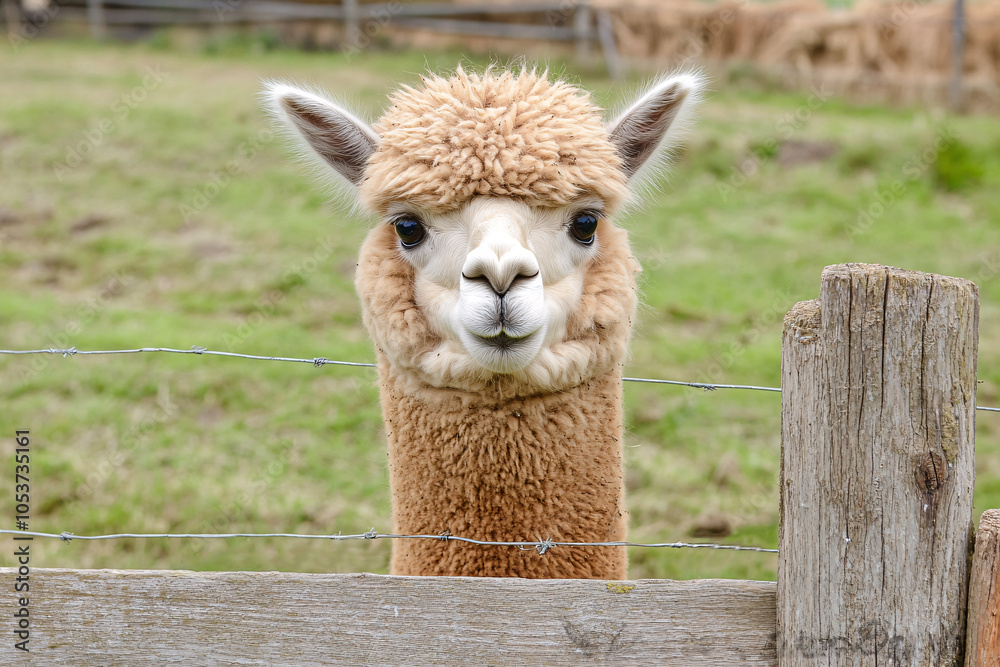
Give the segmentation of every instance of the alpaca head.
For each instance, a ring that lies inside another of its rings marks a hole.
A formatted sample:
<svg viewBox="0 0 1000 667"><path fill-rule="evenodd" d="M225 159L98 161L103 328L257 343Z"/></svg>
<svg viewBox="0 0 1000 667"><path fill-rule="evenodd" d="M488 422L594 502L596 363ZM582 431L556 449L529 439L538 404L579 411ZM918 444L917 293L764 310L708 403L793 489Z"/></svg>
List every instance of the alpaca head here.
<svg viewBox="0 0 1000 667"><path fill-rule="evenodd" d="M388 363L424 385L479 391L489 386L519 394L565 390L623 361L635 306L634 273L639 269L629 255L626 237L610 220L669 153L668 135L696 99L702 81L690 73L661 79L619 116L606 122L583 90L532 72L468 74L459 69L452 78L426 77L420 87L401 89L390 97L391 106L372 127L327 97L283 84L269 85L270 105L306 149L367 210L381 219L362 250L357 281L367 326Z"/></svg>

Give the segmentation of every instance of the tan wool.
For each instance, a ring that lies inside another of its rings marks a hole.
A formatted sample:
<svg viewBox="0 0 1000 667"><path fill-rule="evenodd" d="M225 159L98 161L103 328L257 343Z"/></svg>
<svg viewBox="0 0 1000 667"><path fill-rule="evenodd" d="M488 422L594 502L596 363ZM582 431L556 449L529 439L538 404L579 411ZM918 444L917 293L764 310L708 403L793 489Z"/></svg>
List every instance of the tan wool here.
<svg viewBox="0 0 1000 667"><path fill-rule="evenodd" d="M376 343L382 408L389 445L389 467L395 532L402 534L452 534L483 540L510 541L622 541L626 534L622 456L622 370L636 306L636 265L624 231L602 221L602 251L586 274L581 302L568 326L566 342L589 349L591 361L579 384L562 391L542 393L511 378L500 377L477 392L439 387L442 379L423 377L416 369L421 355L431 353L438 342L414 299L412 266L400 256L397 237L389 225L379 225L370 233L362 249L356 279L366 324ZM628 564L624 547L556 548L544 554L507 547L479 547L467 544L409 540L394 543L391 573L400 575L511 576L539 578L625 578Z"/></svg>
<svg viewBox="0 0 1000 667"><path fill-rule="evenodd" d="M493 541L613 541L626 539L622 453L622 370L635 312L637 263L632 258L626 233L604 218L599 225L600 249L586 271L580 302L567 323L565 338L552 350L564 368L560 376L520 374L435 375L429 362L442 340L416 302L413 265L402 256L393 227L383 224L373 229L362 248L356 279L366 326L376 342L382 407L388 442L394 531L400 534L450 534ZM392 106L375 126L381 143L370 159L359 191L365 206L384 215L394 202L437 213L454 210L478 195L517 197L532 206L564 206L587 194L601 198L609 214L625 200L627 179L598 109L581 89L531 72L468 74L460 69L450 80L429 75L421 88L404 88L391 97ZM391 573L402 575L509 576L544 578L626 578L627 562L625 548L555 548L542 555L535 551L408 539L393 545Z"/></svg>
<svg viewBox="0 0 1000 667"><path fill-rule="evenodd" d="M564 82L550 82L545 74L487 70L484 74L466 73L460 67L452 78L426 76L420 88L404 87L391 96L391 107L374 126L382 141L370 161L360 191L362 201L369 209L384 214L392 202L403 201L433 212L453 210L476 195L516 196L533 206L563 206L584 194L593 194L604 200L610 212L627 198L626 179L597 107L585 91Z"/></svg>

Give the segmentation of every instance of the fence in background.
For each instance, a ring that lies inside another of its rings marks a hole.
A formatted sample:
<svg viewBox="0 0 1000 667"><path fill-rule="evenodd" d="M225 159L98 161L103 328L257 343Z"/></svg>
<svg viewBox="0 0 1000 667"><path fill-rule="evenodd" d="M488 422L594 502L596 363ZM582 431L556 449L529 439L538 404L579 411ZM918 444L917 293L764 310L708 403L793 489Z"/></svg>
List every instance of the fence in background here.
<svg viewBox="0 0 1000 667"><path fill-rule="evenodd" d="M343 26L339 47L348 52L361 49L388 26L467 36L574 43L577 58L584 63L590 62L595 41L600 44L610 74L617 79L623 76L610 15L606 9L592 10L589 0L529 0L513 3L503 3L479 1L458 3L440 2L402 2L398 1L365 3L354 0L335 2L287 2L279 0L75 0L41 0L42 4L59 3L58 20L87 21L93 36L100 39L108 36L110 27L159 27L171 25L261 25L316 21L335 22ZM14 0L3 0L9 5L8 18L14 14Z"/></svg>
<svg viewBox="0 0 1000 667"><path fill-rule="evenodd" d="M819 300L797 304L785 318L782 363L782 457L778 583L721 580L629 582L401 577L359 574L211 573L98 570L34 570L31 591L43 609L33 620L34 650L52 665L107 660L190 660L268 664L460 662L550 664L729 664L733 663L815 665L944 664L992 665L1000 663L1000 509L984 512L974 550L972 530L978 291L969 281L878 266L850 264L824 270ZM495 548L535 547L543 559L547 550L573 546L542 543Z"/></svg>
<svg viewBox="0 0 1000 667"><path fill-rule="evenodd" d="M949 105L954 109L997 110L1000 106L1000 54L993 46L1000 37L1000 7L990 2L892 0L879 3L859 3L851 9L830 10L812 3L784 4L731 0L701 3L678 0L523 0L491 3L481 0L446 2L362 2L353 0L2 0L9 33L34 33L50 23L85 21L96 38L123 31L137 33L168 25L277 25L282 41L357 54L382 37L424 44L412 31L455 34L464 38L463 44L480 51L480 37L526 40L537 43L573 43L578 60L590 63L595 44L599 44L610 74L621 79L625 62L653 64L659 70L705 63L727 66L750 62L792 87L814 87L867 100Z"/></svg>

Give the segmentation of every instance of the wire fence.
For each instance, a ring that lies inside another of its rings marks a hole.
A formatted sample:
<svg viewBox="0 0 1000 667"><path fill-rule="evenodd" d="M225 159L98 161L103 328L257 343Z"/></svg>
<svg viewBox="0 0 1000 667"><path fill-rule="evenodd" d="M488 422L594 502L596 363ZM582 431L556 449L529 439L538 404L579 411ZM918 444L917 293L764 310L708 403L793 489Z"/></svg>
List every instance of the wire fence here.
<svg viewBox="0 0 1000 667"><path fill-rule="evenodd" d="M196 539L271 538L290 538L337 541L389 539L409 539L467 543L482 546L513 547L523 550L536 550L541 556L553 548L566 547L635 547L658 548L683 548L777 553L779 550L752 546L678 542L662 543L646 543L622 541L594 542L567 542L544 539L533 541L499 541L481 540L444 533L437 535L407 535L380 533L373 529L365 533L347 534L246 533L199 534L137 533L126 533L88 536L74 534L69 532L51 533L16 530L0 530L0 534L58 539L63 541L82 540L145 539L173 538Z"/></svg>
<svg viewBox="0 0 1000 667"><path fill-rule="evenodd" d="M125 533L101 535L77 535L70 532L49 533L20 530L0 530L0 535L57 539L64 541L81 540L145 539L171 538L176 539L292 538L336 541L389 539L411 539L466 543L481 546L512 547L524 550L534 550L542 556L553 548L568 547L621 547L703 549L766 553L778 553L777 549L749 546L708 543L694 543L678 542L650 543L619 541L597 542L563 542L546 538L535 541L499 541L481 540L444 533L437 535L408 535L380 533L373 529L364 533L352 534L242 533L225 533L215 534ZM152 353L166 353L230 357L250 360L307 363L317 368L328 365L370 368L376 367L375 363L334 360L324 357L303 358L276 356L252 355L212 350L196 345L188 349L153 347L112 350L79 350L74 347L27 350L0 350L0 354L15 355L50 354L64 357ZM690 382L650 378L624 377L623 381L631 382L683 386L711 391L723 389L762 391L781 393L781 388L768 386ZM1000 408L976 406L978 411L1000 412Z"/></svg>
<svg viewBox="0 0 1000 667"><path fill-rule="evenodd" d="M0 350L0 354L15 355L46 354L60 355L65 358L80 355L107 355L149 353L167 353L230 357L263 361L272 361L310 364L317 368L328 365L375 368L375 363L334 360L323 357L306 358L254 355L211 350L196 345L188 349L154 347L114 350L78 350L74 347L64 349L54 348L27 350ZM747 390L781 393L781 388L755 385L727 384L692 382L650 378L630 377L622 377L623 381L630 382L683 386L711 391L722 389ZM976 405L978 411L1000 412L1000 408L981 406Z"/></svg>

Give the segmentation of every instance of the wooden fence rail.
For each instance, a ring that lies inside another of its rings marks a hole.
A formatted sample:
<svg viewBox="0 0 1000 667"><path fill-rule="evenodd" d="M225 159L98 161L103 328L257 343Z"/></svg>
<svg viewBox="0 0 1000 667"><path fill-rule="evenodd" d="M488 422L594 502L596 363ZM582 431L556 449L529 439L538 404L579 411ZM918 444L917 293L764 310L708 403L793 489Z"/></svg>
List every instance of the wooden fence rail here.
<svg viewBox="0 0 1000 667"><path fill-rule="evenodd" d="M959 665L1000 667L1000 511L985 512L973 554L972 507L978 308L977 287L969 281L872 265L847 264L823 271L820 300L797 304L786 317L783 341L781 508L777 583L728 580L608 582L604 581L394 577L370 575L37 569L31 571L31 656L47 664L198 662L216 664L413 664L846 665ZM0 569L6 586L19 574L15 568Z"/></svg>
<svg viewBox="0 0 1000 667"><path fill-rule="evenodd" d="M286 22L333 21L342 23L345 46L364 36L365 29L392 25L396 27L470 36L536 40L542 42L573 42L577 56L583 63L589 63L595 38L599 41L610 73L615 79L624 76L609 13L606 9L592 10L588 0L524 0L514 3L500 3L484 1L458 4L443 2L360 2L356 0L343 0L338 4L324 4L262 0L87 0L84 6L58 6L58 11L52 11L51 18L58 20L86 20L93 36L99 39L109 35L109 26L139 26L154 27L178 25L269 24ZM2 0L9 14L16 11L14 0ZM7 17L8 26L17 25L18 19ZM535 23L523 22L526 15L536 17ZM519 17L512 23L505 20L512 16ZM481 20L488 15L492 20Z"/></svg>
<svg viewBox="0 0 1000 667"><path fill-rule="evenodd" d="M314 20L344 21L349 34L364 20L375 19L403 27L480 36L529 39L544 41L574 41L578 45L589 44L595 30L590 9L586 2L532 1L504 4L485 2L456 4L439 2L402 3L398 2L360 3L355 0L345 0L340 4L314 4L260 0L122 0L112 2L105 0L88 0L86 18L95 34L106 34L106 25L145 25L256 23ZM520 15L535 14L559 18L558 24L549 20L533 24L475 20L461 17ZM71 8L61 13L63 17L75 16ZM574 17L571 27L561 27L563 23L570 25L569 17Z"/></svg>
<svg viewBox="0 0 1000 667"><path fill-rule="evenodd" d="M32 571L32 655L43 664L221 664L266 665L380 664L529 665L663 664L693 658L701 664L774 664L775 588L772 582L639 580L630 582L404 577L364 574L335 575L264 572L235 573L50 569ZM10 646L2 646L0 655L9 654Z"/></svg>

